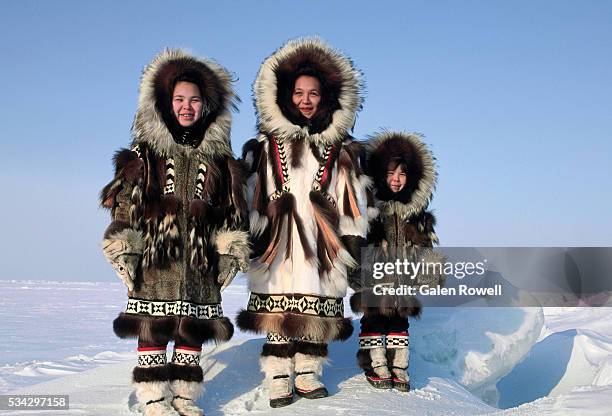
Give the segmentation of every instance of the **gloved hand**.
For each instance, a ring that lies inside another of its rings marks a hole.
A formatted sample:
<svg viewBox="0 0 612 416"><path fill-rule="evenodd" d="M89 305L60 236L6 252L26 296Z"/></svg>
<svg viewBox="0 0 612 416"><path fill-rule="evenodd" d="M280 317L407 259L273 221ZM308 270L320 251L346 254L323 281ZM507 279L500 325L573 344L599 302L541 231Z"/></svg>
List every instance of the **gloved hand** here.
<svg viewBox="0 0 612 416"><path fill-rule="evenodd" d="M232 255L226 254L221 254L219 257L219 268L218 281L221 285L220 291L222 291L231 283L238 271L242 269L240 264L239 259Z"/></svg>
<svg viewBox="0 0 612 416"><path fill-rule="evenodd" d="M102 245L103 251L105 256L112 266L118 276L131 292L134 288L134 280L136 276L136 272L140 258L140 253L130 248L130 246L126 241L118 240L104 239Z"/></svg>

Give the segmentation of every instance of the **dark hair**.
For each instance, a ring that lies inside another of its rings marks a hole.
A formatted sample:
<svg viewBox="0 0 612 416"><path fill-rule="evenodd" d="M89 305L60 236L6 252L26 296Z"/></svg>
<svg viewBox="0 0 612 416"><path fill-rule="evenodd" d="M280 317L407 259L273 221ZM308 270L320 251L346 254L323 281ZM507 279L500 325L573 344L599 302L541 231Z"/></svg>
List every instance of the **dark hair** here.
<svg viewBox="0 0 612 416"><path fill-rule="evenodd" d="M161 117L175 140L184 137L185 133L196 139L201 139L209 125L215 120L227 101L228 96L222 82L218 77L206 64L191 57L182 57L165 62L155 74L154 83L155 105ZM190 82L198 86L202 98L203 114L191 127L181 127L173 111L172 100L176 84L181 81Z"/></svg>
<svg viewBox="0 0 612 416"><path fill-rule="evenodd" d="M277 98L277 103L283 114L290 122L302 126L309 126L309 130L311 134L320 133L328 127L332 120L332 116L335 111L340 108L337 88L332 87L321 73L311 66L305 66L291 73L285 73L281 72L277 73L277 83L278 87ZM321 98L316 112L311 119L304 117L293 102L293 94L295 87L295 83L300 76L310 76L315 78L319 81Z"/></svg>
<svg viewBox="0 0 612 416"><path fill-rule="evenodd" d="M170 94L172 95L174 90L176 86L179 82L187 82L195 84L198 88L200 92L200 95L204 95L202 93L203 85L201 85L201 80L196 78L195 74L191 73L194 71L185 71L187 72L177 75L171 84L171 89Z"/></svg>
<svg viewBox="0 0 612 416"><path fill-rule="evenodd" d="M418 186L420 181L423 176L423 161L413 145L397 136L389 139L384 142L371 151L366 168L366 173L370 175L373 179L376 190L376 197L383 201L388 201L393 200L405 203L409 202ZM391 190L387 182L387 173L391 168L395 169L400 165L406 175L406 184L399 192L395 193Z"/></svg>
<svg viewBox="0 0 612 416"><path fill-rule="evenodd" d="M402 171L402 172L406 174L407 172L407 165L406 161L402 158L398 157L393 157L395 158L390 159L387 165L387 171L392 170L394 171L399 165Z"/></svg>

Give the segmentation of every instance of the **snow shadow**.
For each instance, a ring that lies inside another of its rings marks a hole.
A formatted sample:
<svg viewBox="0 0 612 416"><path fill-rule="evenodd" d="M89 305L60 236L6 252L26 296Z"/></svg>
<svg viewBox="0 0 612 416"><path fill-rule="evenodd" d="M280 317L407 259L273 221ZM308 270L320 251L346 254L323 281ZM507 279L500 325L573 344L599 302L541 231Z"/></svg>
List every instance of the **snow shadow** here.
<svg viewBox="0 0 612 416"><path fill-rule="evenodd" d="M499 398L498 406L503 409L512 408L548 395L559 382L565 373L573 350L574 339L577 334L576 330L570 330L553 334L536 344L524 361L520 363L506 376L497 383Z"/></svg>
<svg viewBox="0 0 612 416"><path fill-rule="evenodd" d="M260 371L260 353L266 338L249 339L242 343L219 352L210 357L202 364L205 374L205 391L198 404L205 410L206 415L224 414L222 409L226 404L258 387L263 382L264 376Z"/></svg>

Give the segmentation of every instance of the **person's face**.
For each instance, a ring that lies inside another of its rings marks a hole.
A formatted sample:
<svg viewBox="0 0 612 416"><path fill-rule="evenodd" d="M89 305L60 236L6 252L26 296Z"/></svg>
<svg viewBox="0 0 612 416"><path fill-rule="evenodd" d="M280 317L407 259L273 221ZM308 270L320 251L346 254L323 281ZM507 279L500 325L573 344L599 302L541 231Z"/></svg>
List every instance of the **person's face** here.
<svg viewBox="0 0 612 416"><path fill-rule="evenodd" d="M178 121L181 126L188 127L194 124L202 115L203 104L201 94L197 85L193 83L184 81L179 81L175 86L173 93L172 102L173 112Z"/></svg>
<svg viewBox="0 0 612 416"><path fill-rule="evenodd" d="M321 98L320 84L318 79L312 76L302 75L296 79L296 80L292 97L293 104L298 108L302 115L308 119L312 118L315 114L318 108Z"/></svg>
<svg viewBox="0 0 612 416"><path fill-rule="evenodd" d="M389 163L387 171L387 183L392 192L397 193L403 189L406 184L407 179L406 174L402 168L402 164L398 164L393 168L394 163Z"/></svg>

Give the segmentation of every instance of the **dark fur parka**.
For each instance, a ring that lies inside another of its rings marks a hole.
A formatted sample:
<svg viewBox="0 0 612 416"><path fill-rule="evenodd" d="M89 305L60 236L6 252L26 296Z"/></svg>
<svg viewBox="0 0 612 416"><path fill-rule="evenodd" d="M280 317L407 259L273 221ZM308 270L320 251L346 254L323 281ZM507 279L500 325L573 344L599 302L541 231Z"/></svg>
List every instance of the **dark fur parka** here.
<svg viewBox="0 0 612 416"><path fill-rule="evenodd" d="M141 81L139 105L133 127L134 140L130 149L120 150L115 156L115 178L101 191L101 205L111 210L113 220L105 232L105 239L121 239L129 243L139 239L144 248L126 310L114 322L115 333L120 337L136 337L145 342L162 343L178 337L195 344L214 339L221 342L232 337L233 326L221 311L220 285L217 281L220 255L233 255L245 269L250 251L246 229L245 173L242 164L233 158L229 141L232 108L235 98L229 73L213 61L195 58L180 50L166 50L155 58L145 69ZM174 85L183 80L195 83L201 91L204 107L203 116L190 128L181 128L172 112L171 98Z"/></svg>
<svg viewBox="0 0 612 416"><path fill-rule="evenodd" d="M381 261L393 261L397 258L413 261L438 261L442 258L430 248L439 242L434 230L436 222L434 215L426 210L434 191L437 177L433 156L422 141L421 136L407 133L385 131L370 138L367 144L367 155L366 170L374 182L374 193L375 203L379 211L378 216L372 221L368 235L368 246L375 250ZM356 292L351 299L351 306L354 312L371 316L380 314L388 316L399 315L403 317L420 315L421 310L420 302L415 297L405 296L379 296L372 293L373 284L388 283L406 283L395 276L387 277L386 280L376 281L365 275L353 275L351 285ZM390 162L405 165L406 185L397 193L392 192L387 183L387 170ZM442 284L445 276L431 273L420 275L407 283L416 286L423 284L431 285Z"/></svg>

